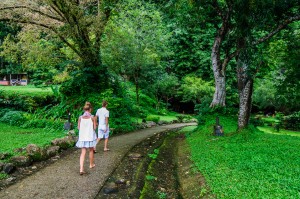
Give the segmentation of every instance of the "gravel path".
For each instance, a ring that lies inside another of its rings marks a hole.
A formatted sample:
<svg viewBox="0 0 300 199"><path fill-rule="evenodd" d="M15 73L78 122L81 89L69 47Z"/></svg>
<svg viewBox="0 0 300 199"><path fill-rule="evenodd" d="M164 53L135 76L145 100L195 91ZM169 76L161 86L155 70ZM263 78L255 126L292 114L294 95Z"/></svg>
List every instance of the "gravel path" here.
<svg viewBox="0 0 300 199"><path fill-rule="evenodd" d="M89 169L88 158L88 152L86 156L85 169L88 173L80 177L79 172L79 163L80 149L76 150L76 151L39 171L29 176L1 191L0 192L0 198L7 199L30 199L34 198L49 199L54 199L81 198L79 199L93 198L96 196L106 180L119 164L124 156L131 148L145 139L155 134L171 129L184 127L185 126L196 125L196 123L182 123L178 124L174 124L149 128L123 135L110 138L109 143L109 147L112 151L103 152L103 139L97 146L98 153L95 154L95 161L96 167L92 169Z"/></svg>

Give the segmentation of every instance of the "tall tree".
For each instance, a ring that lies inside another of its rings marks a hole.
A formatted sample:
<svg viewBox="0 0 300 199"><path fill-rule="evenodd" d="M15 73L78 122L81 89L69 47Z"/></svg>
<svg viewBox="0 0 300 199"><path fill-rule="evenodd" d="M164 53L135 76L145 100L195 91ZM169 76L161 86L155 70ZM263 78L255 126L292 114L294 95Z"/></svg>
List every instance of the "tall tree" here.
<svg viewBox="0 0 300 199"><path fill-rule="evenodd" d="M282 0L272 1L271 0L265 1L250 1L246 0L232 1L228 0L224 1L214 0L209 0L205 1L198 1L201 5L205 7L208 14L208 16L213 16L214 21L212 21L216 29L214 43L212 47L211 56L212 65L215 81L215 91L211 106L225 106L226 89L226 67L232 58L236 58L238 64L237 68L238 76L240 101L239 114L239 130L247 126L249 119L251 107L251 100L253 83L253 79L248 70L247 60L243 60L246 56L240 56L240 52L246 53L245 49L252 47L266 41L292 22L300 19L299 10L299 0L286 1Z"/></svg>
<svg viewBox="0 0 300 199"><path fill-rule="evenodd" d="M107 27L107 36L103 45L103 49L102 53L104 57L104 61L109 68L113 71L134 83L136 88L136 100L139 105L139 90L142 85L143 80L148 79L147 85L152 81L146 76L150 76L152 71L157 70L163 70L161 63L161 58L170 54L168 47L168 40L170 36L167 31L162 21L162 18L160 13L153 4L143 2L135 0L126 0L119 8L120 12L112 18L111 22Z"/></svg>
<svg viewBox="0 0 300 199"><path fill-rule="evenodd" d="M107 70L101 61L100 51L101 47L101 39L105 29L106 25L110 18L113 7L117 2L117 0L5 0L0 3L0 21L8 21L23 24L31 24L42 28L48 30L56 35L70 48L79 56L82 62L80 73L85 75L76 80L84 79L84 82L92 84L96 86L100 89L104 87L107 81ZM93 81L85 81L89 79L93 79ZM80 84L76 86L80 89Z"/></svg>

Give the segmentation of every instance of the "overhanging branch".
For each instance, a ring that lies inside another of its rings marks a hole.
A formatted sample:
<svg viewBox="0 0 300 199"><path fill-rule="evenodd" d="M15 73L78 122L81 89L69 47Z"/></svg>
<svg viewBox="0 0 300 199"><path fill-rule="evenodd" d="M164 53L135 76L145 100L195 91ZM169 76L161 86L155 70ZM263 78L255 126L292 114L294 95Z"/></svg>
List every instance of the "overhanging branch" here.
<svg viewBox="0 0 300 199"><path fill-rule="evenodd" d="M32 12L40 14L42 16L44 16L57 21L63 22L63 19L50 15L39 10L34 9L26 6L12 6L10 7L4 7L0 8L0 12L2 10L9 10L22 9L26 9Z"/></svg>
<svg viewBox="0 0 300 199"><path fill-rule="evenodd" d="M274 36L276 34L283 29L289 24L295 21L300 20L300 15L292 17L291 17L285 20L280 24L278 25L276 29L275 29L271 32L265 36L259 39L252 43L252 45L256 45L262 43L267 40Z"/></svg>
<svg viewBox="0 0 300 199"><path fill-rule="evenodd" d="M73 45L69 42L68 42L66 38L60 34L59 33L55 28L45 24L40 23L33 21L20 20L16 19L4 18L0 18L0 21L6 21L18 23L25 24L30 24L42 27L50 30L54 32L65 44L69 47L80 57L82 57L80 52L76 49L74 45Z"/></svg>

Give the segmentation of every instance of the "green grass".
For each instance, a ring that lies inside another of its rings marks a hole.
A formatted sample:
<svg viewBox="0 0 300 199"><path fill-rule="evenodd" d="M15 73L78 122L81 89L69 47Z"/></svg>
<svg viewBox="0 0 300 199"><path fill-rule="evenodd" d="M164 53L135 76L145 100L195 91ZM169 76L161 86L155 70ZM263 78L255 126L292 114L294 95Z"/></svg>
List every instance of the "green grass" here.
<svg viewBox="0 0 300 199"><path fill-rule="evenodd" d="M165 121L170 122L174 120L177 120L176 115L173 114L169 115L162 115L164 116L160 115L152 114L148 116L153 116L161 118L158 120L163 121ZM132 121L135 122L142 123L142 119L140 118L136 119L138 118L132 118Z"/></svg>
<svg viewBox="0 0 300 199"><path fill-rule="evenodd" d="M0 123L0 152L4 152L15 153L12 151L16 148L24 147L28 145L29 144L37 144L38 146L42 146L50 144L50 141L56 138L66 136L61 132L49 132L49 130L34 128L36 129L23 129L18 127L6 125L7 124Z"/></svg>
<svg viewBox="0 0 300 199"><path fill-rule="evenodd" d="M178 132L189 133L193 131L198 127L196 126L188 126L183 128Z"/></svg>
<svg viewBox="0 0 300 199"><path fill-rule="evenodd" d="M164 116L160 115L156 115L154 114L150 116L152 116L159 117L160 119L160 121L165 121L170 122L177 119L176 116L172 115L166 115Z"/></svg>
<svg viewBox="0 0 300 199"><path fill-rule="evenodd" d="M274 123L279 122L281 121L277 119L272 117L262 117L264 118L260 118L265 122L270 123Z"/></svg>
<svg viewBox="0 0 300 199"><path fill-rule="evenodd" d="M197 167L204 176L213 193L219 198L224 198L228 199L233 198L253 199L266 198L299 198L300 182L300 152L299 148L300 144L300 138L286 135L279 136L262 132L257 129L248 129L238 134L229 134L235 131L237 127L236 118L220 117L220 123L224 126L225 137L216 137L211 135L215 121L213 117L208 120L204 126L200 126L194 133L190 134L187 139L191 149L192 159Z"/></svg>
<svg viewBox="0 0 300 199"><path fill-rule="evenodd" d="M274 128L266 126L263 127L257 127L259 130L264 132L267 133L279 135L287 135L296 136L300 136L300 132L288 130L283 129L279 129L278 133Z"/></svg>
<svg viewBox="0 0 300 199"><path fill-rule="evenodd" d="M27 85L29 86L0 86L0 91L4 92L4 94L9 96L17 94L26 95L34 96L47 95L52 95L53 93L51 89L52 88L37 88L31 85Z"/></svg>

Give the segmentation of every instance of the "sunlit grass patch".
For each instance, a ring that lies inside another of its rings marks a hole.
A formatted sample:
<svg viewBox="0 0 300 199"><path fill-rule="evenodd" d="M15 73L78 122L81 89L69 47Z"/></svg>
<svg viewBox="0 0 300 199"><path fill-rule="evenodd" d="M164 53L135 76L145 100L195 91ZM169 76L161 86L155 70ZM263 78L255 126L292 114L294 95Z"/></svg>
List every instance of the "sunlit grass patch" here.
<svg viewBox="0 0 300 199"><path fill-rule="evenodd" d="M4 92L5 95L10 96L18 94L23 95L37 96L44 95L52 95L53 93L51 89L52 88L46 87L48 88L37 88L33 86L27 85L29 86L0 86L0 91Z"/></svg>
<svg viewBox="0 0 300 199"><path fill-rule="evenodd" d="M226 135L222 137L212 136L212 127L215 122L213 118L209 118L204 126L199 127L199 129L188 137L188 142L191 148L192 158L195 164L206 179L214 194L219 198L298 198L300 187L300 152L299 148L300 144L300 138L285 135L279 136L271 134L267 134L253 128L248 129L238 134ZM224 128L224 132L233 132L237 127L236 118L221 117L220 121Z"/></svg>
<svg viewBox="0 0 300 199"><path fill-rule="evenodd" d="M0 123L0 152L5 152L14 153L13 150L17 148L25 147L29 144L38 144L36 145L42 146L50 144L50 141L56 138L65 136L65 134L61 131L51 131L44 129L37 128L31 129L25 129Z"/></svg>
<svg viewBox="0 0 300 199"><path fill-rule="evenodd" d="M281 135L287 135L296 136L300 136L300 132L288 130L283 129L279 129L279 131L277 131L273 128L271 127L265 126L263 127L256 127L261 131L262 131L266 133Z"/></svg>

